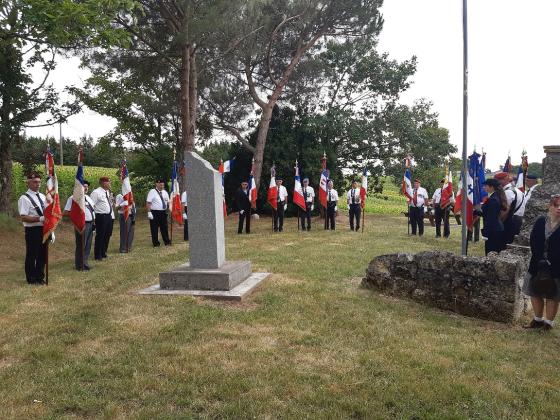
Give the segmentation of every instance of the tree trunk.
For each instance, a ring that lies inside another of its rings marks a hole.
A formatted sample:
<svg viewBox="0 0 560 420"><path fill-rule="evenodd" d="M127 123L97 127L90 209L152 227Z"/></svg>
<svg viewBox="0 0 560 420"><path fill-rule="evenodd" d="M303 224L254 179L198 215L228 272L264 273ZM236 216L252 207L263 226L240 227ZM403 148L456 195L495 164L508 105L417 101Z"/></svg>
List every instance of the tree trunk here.
<svg viewBox="0 0 560 420"><path fill-rule="evenodd" d="M5 138L8 135L4 132L0 134L3 138L0 139L0 213L11 213L12 208L10 199L12 191L12 171L13 165L9 143L9 139Z"/></svg>
<svg viewBox="0 0 560 420"><path fill-rule="evenodd" d="M181 118L181 134L182 136L181 141L182 147L185 152L194 151L194 144L193 139L190 135L190 71L190 49L189 45L184 45L181 50L180 86L181 90L180 106Z"/></svg>
<svg viewBox="0 0 560 420"><path fill-rule="evenodd" d="M263 109L263 111L258 130L256 144L256 149L254 155L254 177L257 189L259 189L262 170L264 154L268 132L273 110L276 101L270 101Z"/></svg>
<svg viewBox="0 0 560 420"><path fill-rule="evenodd" d="M191 47L190 50L190 61L189 84L189 138L192 143L192 147L193 151L196 142L196 138L195 134L196 130L196 126L198 98L198 92L197 73L196 60L195 49Z"/></svg>

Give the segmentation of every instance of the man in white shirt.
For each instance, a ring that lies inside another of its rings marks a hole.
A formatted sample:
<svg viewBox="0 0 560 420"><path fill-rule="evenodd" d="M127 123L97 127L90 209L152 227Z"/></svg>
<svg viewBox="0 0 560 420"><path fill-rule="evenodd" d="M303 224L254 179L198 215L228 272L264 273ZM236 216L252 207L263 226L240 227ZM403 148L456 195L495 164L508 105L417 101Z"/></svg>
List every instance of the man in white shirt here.
<svg viewBox="0 0 560 420"><path fill-rule="evenodd" d="M90 195L90 197L94 207L95 217L95 229L96 231L94 249L94 256L95 260L100 261L104 258L107 258L107 251L112 231L112 221L114 217L113 198L110 188L110 179L107 177L101 177L99 180L99 187L94 190Z"/></svg>
<svg viewBox="0 0 560 420"><path fill-rule="evenodd" d="M434 212L436 229L436 237L441 237L441 225L443 220L444 228L444 237L447 238L450 236L450 225L449 221L450 211L451 206L449 205L445 208L441 208L442 189L445 183L445 179L440 181L441 187L436 189L432 197L432 203L434 208Z"/></svg>
<svg viewBox="0 0 560 420"><path fill-rule="evenodd" d="M337 191L333 187L333 181L328 179L327 186L327 205L325 223L325 230L335 230L335 223L336 215L338 208L337 206L339 197Z"/></svg>
<svg viewBox="0 0 560 420"><path fill-rule="evenodd" d="M528 174L527 176L524 195L525 197L524 201L519 211L519 214L523 217L525 213L526 206L531 197L532 194L535 188L537 187L538 183L538 178L536 175L532 174Z"/></svg>
<svg viewBox="0 0 560 420"><path fill-rule="evenodd" d="M25 259L25 269L26 279L28 284L45 284L44 279L45 258L46 246L43 242L43 233L44 213L46 198L39 190L41 185L41 179L38 174L34 173L27 176L27 180L28 190L18 199L18 211L24 227L25 231L26 252Z"/></svg>
<svg viewBox="0 0 560 420"><path fill-rule="evenodd" d="M119 253L126 253L131 251L134 237L136 213L135 202L129 203L127 199L126 201L121 193L115 197L115 202L119 216L119 228L120 236ZM125 221L125 210L128 206L128 217Z"/></svg>
<svg viewBox="0 0 560 420"><path fill-rule="evenodd" d="M302 191L306 207L306 211L300 213L301 219L301 226L302 230L310 231L311 227L311 214L314 208L314 204L315 192L313 188L309 186L309 179L304 177L303 182ZM307 229L305 225L307 220Z"/></svg>
<svg viewBox="0 0 560 420"><path fill-rule="evenodd" d="M351 189L347 193L347 202L349 210L349 217L350 229L353 231L358 231L360 227L361 205L361 201L360 190L357 186L357 181L353 180L351 185ZM354 221L356 222L354 225Z"/></svg>
<svg viewBox="0 0 560 420"><path fill-rule="evenodd" d="M91 245L93 237L93 227L95 215L94 210L94 205L91 199L87 194L90 185L89 181L84 180L83 185L84 189L85 207L85 225L83 234L75 230L75 269L79 271L89 271L90 269L88 262L91 249ZM64 216L69 216L73 201L73 197L71 195L67 200L64 210ZM84 242L82 246L82 238Z"/></svg>
<svg viewBox="0 0 560 420"><path fill-rule="evenodd" d="M287 205L287 199L288 195L287 190L283 185L283 179L279 177L276 178L277 194L277 209L274 213L274 232L283 232L284 212Z"/></svg>
<svg viewBox="0 0 560 420"><path fill-rule="evenodd" d="M523 205L526 198L523 193L516 188L511 182L511 176L505 172L499 172L494 177L494 179L498 180L504 189L509 208L507 217L504 223L504 235L506 244L512 243L516 235L520 233L523 218L520 212L525 210L524 209Z"/></svg>
<svg viewBox="0 0 560 420"><path fill-rule="evenodd" d="M150 190L146 199L146 205L148 212L148 218L150 222L150 228L153 247L157 247L160 246L158 235L158 228L161 233L162 238L166 246L171 245L168 232L168 224L167 215L169 207L169 196L166 190L164 190L164 179L161 178L156 180L155 188Z"/></svg>
<svg viewBox="0 0 560 420"><path fill-rule="evenodd" d="M184 232L184 241L188 241L189 240L188 229L188 208L187 197L187 193L188 192L184 191L181 196L181 201L183 208L183 212Z"/></svg>
<svg viewBox="0 0 560 420"><path fill-rule="evenodd" d="M424 207L429 197L427 190L421 187L421 183L419 179L415 179L413 189L412 199L408 200L409 202L409 217L411 225L412 231L412 235L416 235L418 230L418 236L423 236L424 230Z"/></svg>
<svg viewBox="0 0 560 420"><path fill-rule="evenodd" d="M235 198L235 202L238 209L239 215L238 230L238 234L242 234L244 224L246 234L250 233L251 206L251 202L249 198L249 185L247 181L242 181L239 188L236 192Z"/></svg>

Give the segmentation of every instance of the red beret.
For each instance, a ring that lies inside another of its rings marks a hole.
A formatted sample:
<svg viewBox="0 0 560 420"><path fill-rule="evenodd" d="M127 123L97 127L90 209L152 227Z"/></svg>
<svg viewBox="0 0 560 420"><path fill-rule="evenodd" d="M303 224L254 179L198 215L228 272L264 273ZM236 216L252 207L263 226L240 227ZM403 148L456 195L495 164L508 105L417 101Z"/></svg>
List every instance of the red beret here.
<svg viewBox="0 0 560 420"><path fill-rule="evenodd" d="M111 180L107 177L100 177L99 182L108 182Z"/></svg>
<svg viewBox="0 0 560 420"><path fill-rule="evenodd" d="M500 172L494 175L494 179L498 180L502 180L509 179L510 177L510 175L506 172Z"/></svg>

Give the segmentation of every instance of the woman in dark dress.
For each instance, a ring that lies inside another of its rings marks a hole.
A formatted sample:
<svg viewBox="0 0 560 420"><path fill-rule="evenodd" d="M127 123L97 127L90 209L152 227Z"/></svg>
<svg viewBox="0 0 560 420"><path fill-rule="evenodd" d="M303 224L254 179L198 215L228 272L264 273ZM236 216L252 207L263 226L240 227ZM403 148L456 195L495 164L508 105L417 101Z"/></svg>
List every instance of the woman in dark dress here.
<svg viewBox="0 0 560 420"><path fill-rule="evenodd" d="M531 253L532 253L528 272L523 287L523 292L530 297L535 318L525 328L541 328L545 330L551 330L558 310L560 299L560 194L551 197L548 214L537 219L533 227L530 238Z"/></svg>
<svg viewBox="0 0 560 420"><path fill-rule="evenodd" d="M485 242L485 253L487 256L489 252L500 252L506 248L504 233L504 226L500 216L501 212L507 211L507 200L504 191L498 181L494 179L487 179L484 183L484 187L488 195L488 199L482 206L481 211L484 223L482 234L487 239Z"/></svg>

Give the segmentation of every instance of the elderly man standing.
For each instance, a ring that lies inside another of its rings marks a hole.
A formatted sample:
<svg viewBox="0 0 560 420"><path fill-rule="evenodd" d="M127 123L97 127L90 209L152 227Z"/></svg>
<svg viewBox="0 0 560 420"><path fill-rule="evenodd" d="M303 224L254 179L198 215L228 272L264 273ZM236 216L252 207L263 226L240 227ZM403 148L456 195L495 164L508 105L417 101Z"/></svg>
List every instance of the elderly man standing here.
<svg viewBox="0 0 560 420"><path fill-rule="evenodd" d="M162 238L166 246L171 245L168 232L167 211L169 207L169 194L164 189L164 179L156 179L155 188L150 190L146 199L146 205L148 212L148 218L150 222L150 228L153 247L161 246L158 237L158 228L161 233Z"/></svg>
<svg viewBox="0 0 560 420"><path fill-rule="evenodd" d="M46 244L43 243L43 233L44 213L46 198L39 190L41 183L41 179L38 174L34 173L27 176L27 182L28 190L18 199L18 211L24 227L25 231L26 252L25 259L25 269L26 279L28 284L44 284L45 270L45 258Z"/></svg>
<svg viewBox="0 0 560 420"><path fill-rule="evenodd" d="M427 190L425 188L421 187L421 183L419 179L415 179L414 184L412 198L409 202L410 221L412 230L412 235L416 235L418 231L418 236L423 236L424 230L424 207L429 197Z"/></svg>
<svg viewBox="0 0 560 420"><path fill-rule="evenodd" d="M314 208L314 204L315 192L313 188L309 186L309 179L305 177L303 181L302 192L305 201L306 211L300 213L301 221L301 228L304 232L305 230L310 231L311 227L311 214ZM307 229L305 225L307 220Z"/></svg>
<svg viewBox="0 0 560 420"><path fill-rule="evenodd" d="M523 193L516 188L512 183L512 179L509 173L503 172L499 172L494 177L500 184L504 190L509 208L507 216L504 222L504 235L505 243L508 244L512 243L516 235L520 232L523 219L525 197Z"/></svg>
<svg viewBox="0 0 560 420"><path fill-rule="evenodd" d="M277 194L277 209L274 213L274 232L283 232L284 216L285 209L287 202L288 194L287 190L283 185L283 179L279 177L276 178Z"/></svg>
<svg viewBox="0 0 560 420"><path fill-rule="evenodd" d="M107 177L102 177L98 180L100 186L91 193L90 197L94 207L96 232L94 248L94 256L95 260L100 261L105 258L107 258L107 252L109 241L111 235L114 215L112 194L110 190L110 179Z"/></svg>
<svg viewBox="0 0 560 420"><path fill-rule="evenodd" d="M83 185L84 189L85 209L85 224L83 233L79 232L75 229L75 269L79 271L89 271L90 269L88 261L91 249L91 245L93 237L94 221L95 216L94 209L94 204L89 196L87 195L90 183L86 180L84 180ZM64 210L64 215L69 217L72 206L73 198L71 195L67 200Z"/></svg>

